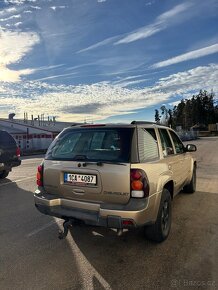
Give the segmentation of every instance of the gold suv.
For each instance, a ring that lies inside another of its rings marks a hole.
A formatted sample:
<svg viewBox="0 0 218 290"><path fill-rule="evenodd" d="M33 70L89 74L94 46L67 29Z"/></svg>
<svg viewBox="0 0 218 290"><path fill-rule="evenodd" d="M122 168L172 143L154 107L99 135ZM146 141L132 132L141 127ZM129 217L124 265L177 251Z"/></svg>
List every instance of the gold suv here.
<svg viewBox="0 0 218 290"><path fill-rule="evenodd" d="M148 122L140 122L134 121L130 124L87 124L71 127L62 131L51 144L42 163L38 168L37 181L38 188L35 192L35 205L40 212L65 220L64 233L67 234L67 226L78 220L90 225L101 226L117 229L120 234L124 228L145 227L145 232L148 239L158 242L165 240L169 235L171 224L171 203L175 195L179 193L182 189L186 192L193 193L196 187L196 161L189 152L196 151L196 145L189 144L185 147L174 131L167 127Z"/></svg>

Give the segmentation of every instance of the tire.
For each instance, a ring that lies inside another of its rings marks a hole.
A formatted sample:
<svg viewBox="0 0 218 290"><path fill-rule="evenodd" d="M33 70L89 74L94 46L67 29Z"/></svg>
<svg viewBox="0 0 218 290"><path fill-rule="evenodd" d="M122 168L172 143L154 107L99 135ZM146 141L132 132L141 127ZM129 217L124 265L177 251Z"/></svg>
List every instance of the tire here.
<svg viewBox="0 0 218 290"><path fill-rule="evenodd" d="M8 176L9 172L10 171L3 170L5 171L0 172L0 179L6 178Z"/></svg>
<svg viewBox="0 0 218 290"><path fill-rule="evenodd" d="M152 241L160 243L167 239L168 236L170 232L172 217L171 197L170 192L166 189L164 187L162 194L156 222L153 225L145 227L145 234L148 239Z"/></svg>
<svg viewBox="0 0 218 290"><path fill-rule="evenodd" d="M185 186L184 185L183 191L186 193L194 193L196 190L196 166L194 166L192 175L192 179L191 179L190 183Z"/></svg>

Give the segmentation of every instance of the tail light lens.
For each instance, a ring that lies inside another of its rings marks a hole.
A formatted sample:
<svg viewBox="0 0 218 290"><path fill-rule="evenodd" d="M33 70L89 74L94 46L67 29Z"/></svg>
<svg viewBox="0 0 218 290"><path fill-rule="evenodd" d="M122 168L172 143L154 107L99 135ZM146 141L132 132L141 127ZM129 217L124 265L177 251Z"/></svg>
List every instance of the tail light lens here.
<svg viewBox="0 0 218 290"><path fill-rule="evenodd" d="M134 222L131 220L123 219L122 222L122 226L125 227L130 227L134 226Z"/></svg>
<svg viewBox="0 0 218 290"><path fill-rule="evenodd" d="M18 146L16 149L16 156L19 157L20 157L20 148Z"/></svg>
<svg viewBox="0 0 218 290"><path fill-rule="evenodd" d="M148 197L149 195L149 184L148 179L145 173L142 169L131 169L130 174L130 183L131 193L131 197L137 198L141 198Z"/></svg>
<svg viewBox="0 0 218 290"><path fill-rule="evenodd" d="M38 167L37 176L37 185L39 186L43 186L43 165L39 165Z"/></svg>

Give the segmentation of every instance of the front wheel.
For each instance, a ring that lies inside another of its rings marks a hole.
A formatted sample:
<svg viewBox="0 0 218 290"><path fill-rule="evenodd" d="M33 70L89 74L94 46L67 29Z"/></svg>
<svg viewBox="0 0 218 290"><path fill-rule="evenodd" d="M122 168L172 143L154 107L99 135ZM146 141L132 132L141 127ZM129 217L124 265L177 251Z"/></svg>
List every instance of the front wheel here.
<svg viewBox="0 0 218 290"><path fill-rule="evenodd" d="M159 208L157 219L155 223L153 225L145 227L145 231L146 237L150 240L157 242L163 242L168 236L170 231L172 218L171 200L171 196L169 191L168 190L164 188L163 190Z"/></svg>
<svg viewBox="0 0 218 290"><path fill-rule="evenodd" d="M0 172L0 179L6 178L8 176L9 172L10 171L3 170L5 171Z"/></svg>

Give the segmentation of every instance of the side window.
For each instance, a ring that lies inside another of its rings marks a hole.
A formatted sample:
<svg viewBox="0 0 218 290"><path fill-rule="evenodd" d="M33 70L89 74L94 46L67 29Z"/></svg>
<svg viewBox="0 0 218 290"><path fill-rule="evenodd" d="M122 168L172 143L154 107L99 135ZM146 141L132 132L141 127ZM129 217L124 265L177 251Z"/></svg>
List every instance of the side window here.
<svg viewBox="0 0 218 290"><path fill-rule="evenodd" d="M154 160L159 158L158 145L157 146L156 135L154 129L145 129L139 128L138 131L138 142L139 156L140 162L144 162Z"/></svg>
<svg viewBox="0 0 218 290"><path fill-rule="evenodd" d="M150 128L147 128L146 131L151 134L151 135L157 142L157 137L154 129Z"/></svg>
<svg viewBox="0 0 218 290"><path fill-rule="evenodd" d="M176 151L177 154L180 154L185 152L183 144L178 137L173 131L169 131L173 141Z"/></svg>
<svg viewBox="0 0 218 290"><path fill-rule="evenodd" d="M166 157L166 156L174 154L173 146L167 131L166 129L159 129L161 142L163 153L164 157Z"/></svg>

